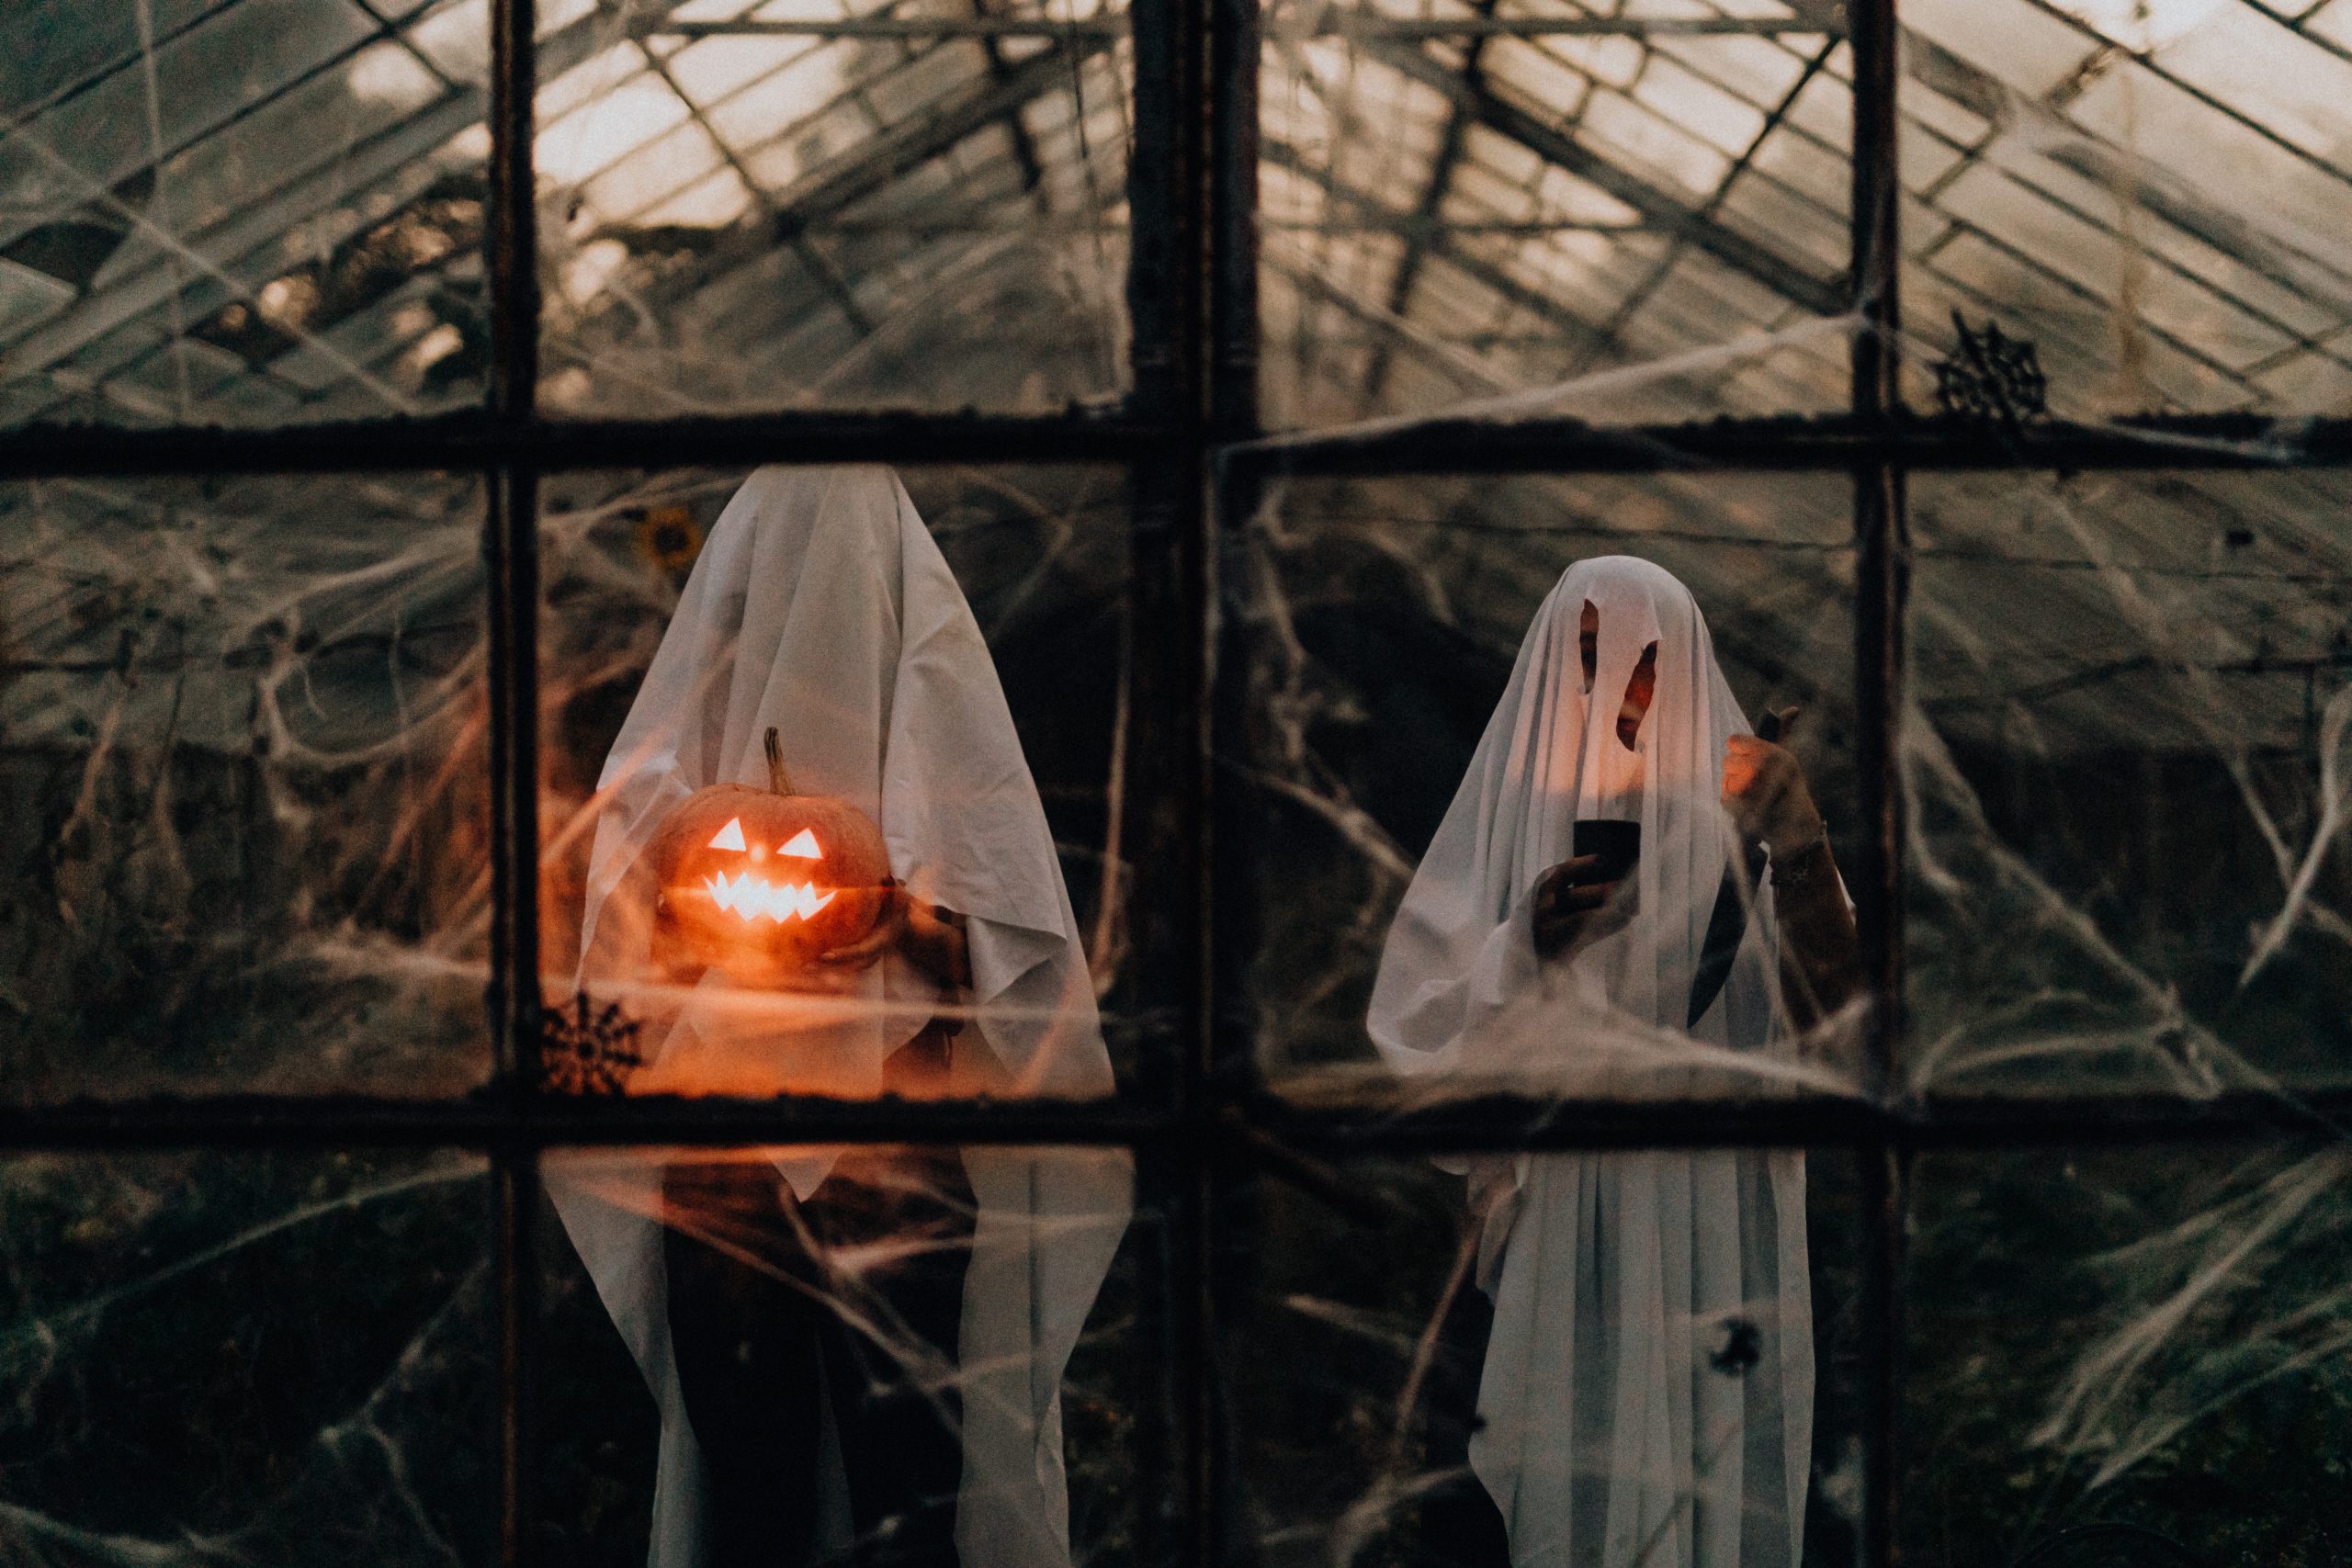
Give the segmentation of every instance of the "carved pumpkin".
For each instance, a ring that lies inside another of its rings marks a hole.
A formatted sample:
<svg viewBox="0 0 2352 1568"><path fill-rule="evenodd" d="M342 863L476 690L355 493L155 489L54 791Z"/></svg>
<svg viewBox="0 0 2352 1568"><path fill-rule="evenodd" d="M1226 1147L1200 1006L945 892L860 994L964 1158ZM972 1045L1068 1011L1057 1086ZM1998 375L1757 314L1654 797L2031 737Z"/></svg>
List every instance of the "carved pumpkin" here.
<svg viewBox="0 0 2352 1568"><path fill-rule="evenodd" d="M862 811L836 797L797 794L785 769L777 729L765 734L770 788L719 784L695 792L674 810L650 848L657 888L656 942L672 962L718 966L736 978L756 984L807 985L812 962L820 953L855 942L870 931L885 910L891 874L886 844L876 826Z"/></svg>

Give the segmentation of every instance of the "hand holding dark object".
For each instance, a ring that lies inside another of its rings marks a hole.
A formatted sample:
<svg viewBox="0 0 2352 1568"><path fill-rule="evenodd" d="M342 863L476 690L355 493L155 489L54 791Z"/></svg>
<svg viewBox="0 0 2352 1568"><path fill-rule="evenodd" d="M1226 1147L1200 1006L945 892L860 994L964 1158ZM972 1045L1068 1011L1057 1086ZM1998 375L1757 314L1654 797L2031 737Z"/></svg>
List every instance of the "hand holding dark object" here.
<svg viewBox="0 0 2352 1568"><path fill-rule="evenodd" d="M910 901L903 886L894 878L882 885L879 913L869 931L856 942L819 953L816 962L820 967L846 973L867 968L898 946L908 925Z"/></svg>
<svg viewBox="0 0 2352 1568"><path fill-rule="evenodd" d="M1540 958L1558 958L1623 928L1630 919L1632 896L1623 880L1600 881L1606 857L1598 852L1577 855L1547 870L1539 878L1532 892L1531 910L1535 949Z"/></svg>
<svg viewBox="0 0 2352 1568"><path fill-rule="evenodd" d="M1776 863L1784 863L1821 840L1825 827L1795 757L1778 741L1796 717L1797 708L1767 715L1755 736L1732 736L1726 743L1721 802L1743 838L1766 844Z"/></svg>
<svg viewBox="0 0 2352 1568"><path fill-rule="evenodd" d="M950 987L970 983L970 967L965 917L954 910L912 898L896 879L886 886L882 913L870 931L858 942L820 954L818 963L834 970L854 971L868 967L895 949L936 983Z"/></svg>

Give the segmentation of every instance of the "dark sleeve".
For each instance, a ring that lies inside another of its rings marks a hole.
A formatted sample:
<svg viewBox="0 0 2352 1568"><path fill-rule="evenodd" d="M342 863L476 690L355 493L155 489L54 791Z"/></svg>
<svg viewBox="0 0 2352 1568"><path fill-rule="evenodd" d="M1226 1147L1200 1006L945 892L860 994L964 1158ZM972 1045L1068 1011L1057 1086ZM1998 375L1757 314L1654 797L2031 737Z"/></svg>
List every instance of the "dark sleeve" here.
<svg viewBox="0 0 2352 1568"><path fill-rule="evenodd" d="M1856 926L1826 838L1772 870L1783 1005L1800 1031L1808 1031L1846 1006L1862 987Z"/></svg>

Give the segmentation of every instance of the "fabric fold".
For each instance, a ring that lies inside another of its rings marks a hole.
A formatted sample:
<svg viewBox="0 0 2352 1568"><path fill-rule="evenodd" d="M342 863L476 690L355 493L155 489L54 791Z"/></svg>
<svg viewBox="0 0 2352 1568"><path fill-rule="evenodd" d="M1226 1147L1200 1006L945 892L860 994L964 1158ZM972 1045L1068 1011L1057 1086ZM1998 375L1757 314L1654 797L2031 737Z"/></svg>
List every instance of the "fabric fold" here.
<svg viewBox="0 0 2352 1568"><path fill-rule="evenodd" d="M1052 838L983 637L951 571L895 474L878 468L763 468L749 478L713 527L599 778L576 986L596 999L618 998L642 1020L650 1059L639 1089L684 1092L880 1094L885 1061L937 1018L953 1036L948 1070L932 1093L1103 1098L1115 1092L1088 965ZM682 997L650 953L643 853L671 810L713 783L766 784L763 736L776 728L796 790L842 797L874 818L909 894L966 915L972 985L945 989L894 953L855 977L839 996L747 993L708 974ZM964 1461L954 1529L964 1568L1069 1568L1070 1555L1059 1399L1062 1374L1124 1233L1131 1204L1132 1162L1120 1151L967 1148L959 1155L974 1207L956 1361ZM650 1561L654 1568L697 1568L707 1561L706 1474L673 1356L662 1248L662 1150L632 1157L575 1155L547 1162L548 1193L662 1413ZM750 1150L806 1201L834 1168L839 1150ZM841 1510L827 1505L816 1533L819 1554L840 1548Z"/></svg>
<svg viewBox="0 0 2352 1568"><path fill-rule="evenodd" d="M1463 782L1399 908L1385 944L1367 1022L1374 1043L1395 1072L1421 1086L1605 1098L1672 1096L1781 1049L1770 887L1757 892L1719 991L1694 1021L1689 1015L1718 888L1741 852L1720 802L1725 744L1748 726L1717 664L1700 608L1670 573L1634 558L1604 557L1569 568L1539 610ZM1483 1213L1476 1280L1495 1303L1470 1463L1502 1513L1519 1568L1792 1568L1801 1559L1811 1429L1813 1364L1801 1153L1711 1150L1481 1156L1452 1165L1477 1170ZM1537 959L1531 904L1539 878L1573 855L1576 825L1598 819L1639 824L1625 924L1559 960ZM1645 656L1656 679L1645 710L1629 697ZM1595 622L1589 676L1580 638L1588 608ZM1620 731L1629 710L1640 714L1631 745Z"/></svg>

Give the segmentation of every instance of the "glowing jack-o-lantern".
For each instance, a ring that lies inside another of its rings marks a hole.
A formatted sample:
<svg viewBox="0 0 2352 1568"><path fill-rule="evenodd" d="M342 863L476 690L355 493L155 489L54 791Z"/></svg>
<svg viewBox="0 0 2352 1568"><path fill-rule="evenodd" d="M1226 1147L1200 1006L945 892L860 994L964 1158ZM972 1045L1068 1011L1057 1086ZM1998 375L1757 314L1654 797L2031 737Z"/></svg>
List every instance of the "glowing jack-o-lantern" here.
<svg viewBox="0 0 2352 1568"><path fill-rule="evenodd" d="M657 885L655 938L672 960L717 966L747 982L790 985L806 976L816 956L857 942L871 931L887 908L891 874L886 844L872 819L838 797L797 794L784 765L778 731L770 728L765 736L770 788L722 784L696 791L675 809L652 842L650 857Z"/></svg>

